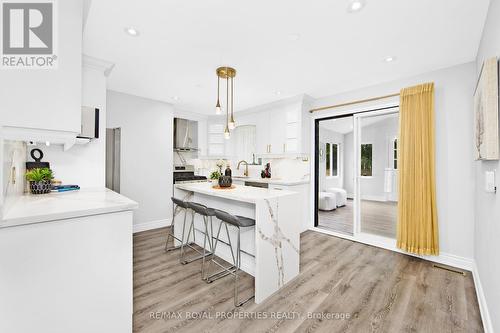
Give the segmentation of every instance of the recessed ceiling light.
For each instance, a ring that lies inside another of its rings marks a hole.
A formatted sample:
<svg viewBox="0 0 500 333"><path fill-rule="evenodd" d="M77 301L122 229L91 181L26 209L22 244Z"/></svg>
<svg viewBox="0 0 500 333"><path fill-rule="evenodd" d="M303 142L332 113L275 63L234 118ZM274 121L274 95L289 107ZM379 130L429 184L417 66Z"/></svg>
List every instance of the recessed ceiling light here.
<svg viewBox="0 0 500 333"><path fill-rule="evenodd" d="M389 56L385 58L384 61L388 63L395 61L397 59L393 56Z"/></svg>
<svg viewBox="0 0 500 333"><path fill-rule="evenodd" d="M348 8L348 12L352 13L360 11L366 4L366 1L364 0L350 0L349 3Z"/></svg>
<svg viewBox="0 0 500 333"><path fill-rule="evenodd" d="M275 94L279 96L279 94L280 96L282 92L280 91L276 91Z"/></svg>
<svg viewBox="0 0 500 333"><path fill-rule="evenodd" d="M289 34L287 38L288 38L289 41L295 41L299 40L301 36L298 34Z"/></svg>
<svg viewBox="0 0 500 333"><path fill-rule="evenodd" d="M179 97L177 96L173 96L172 99L176 101L180 100L179 99Z"/></svg>
<svg viewBox="0 0 500 333"><path fill-rule="evenodd" d="M135 28L131 27L127 27L124 29L127 34L131 36L135 37L139 35L139 31Z"/></svg>

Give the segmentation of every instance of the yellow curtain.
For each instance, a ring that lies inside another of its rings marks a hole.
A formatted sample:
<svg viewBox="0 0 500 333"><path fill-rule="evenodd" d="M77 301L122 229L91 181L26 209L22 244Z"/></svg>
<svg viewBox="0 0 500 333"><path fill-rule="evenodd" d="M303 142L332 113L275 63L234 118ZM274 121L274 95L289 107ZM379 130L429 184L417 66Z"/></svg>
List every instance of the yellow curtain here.
<svg viewBox="0 0 500 333"><path fill-rule="evenodd" d="M399 167L399 192L397 242L397 247L405 251L421 255L439 255L437 210L436 205L435 182L435 155L434 112L434 82L402 89L400 93L400 124L399 155L398 159Z"/></svg>

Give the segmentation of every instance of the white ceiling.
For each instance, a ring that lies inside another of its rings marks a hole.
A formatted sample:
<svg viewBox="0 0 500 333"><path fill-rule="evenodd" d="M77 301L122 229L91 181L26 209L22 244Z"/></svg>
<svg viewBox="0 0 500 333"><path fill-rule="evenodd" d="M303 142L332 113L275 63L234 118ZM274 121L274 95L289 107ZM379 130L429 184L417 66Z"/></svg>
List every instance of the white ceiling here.
<svg viewBox="0 0 500 333"><path fill-rule="evenodd" d="M231 65L238 71L235 83L235 111L304 93L319 97L471 61L475 58L490 0L367 0L367 5L361 12L351 14L347 12L348 0L276 0L272 1L174 0L99 0L92 1L84 36L84 53L116 63L108 81L109 89L172 103L185 110L213 114L216 95L216 68L221 65ZM140 37L130 37L124 33L124 27L137 27ZM391 63L383 62L387 56L394 56L398 59ZM298 40L291 40L293 34L301 35Z"/></svg>

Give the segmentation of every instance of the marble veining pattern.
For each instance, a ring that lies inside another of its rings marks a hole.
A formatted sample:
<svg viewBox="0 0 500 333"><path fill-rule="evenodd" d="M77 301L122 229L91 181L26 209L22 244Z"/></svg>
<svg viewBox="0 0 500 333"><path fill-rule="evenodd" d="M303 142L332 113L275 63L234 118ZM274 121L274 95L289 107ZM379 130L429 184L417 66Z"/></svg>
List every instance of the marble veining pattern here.
<svg viewBox="0 0 500 333"><path fill-rule="evenodd" d="M192 200L210 207L220 209L234 215L249 217L255 219L255 227L242 229L241 248L246 250L242 257L241 269L255 277L255 302L260 303L280 289L299 274L299 245L301 226L300 197L299 193L292 191L255 188L238 185L233 189L227 190L217 190L212 188L211 184L198 183L194 184L177 184L174 189L174 195L179 198L185 197L186 192L194 192ZM217 247L216 253L218 257L227 261L231 262L231 255L229 247ZM174 231L179 238L182 230L181 219L177 219ZM195 216L195 222L199 224L203 222L200 216ZM203 236L196 243L202 247ZM176 227L180 224L180 228Z"/></svg>
<svg viewBox="0 0 500 333"><path fill-rule="evenodd" d="M285 283L285 272L284 268L283 247L283 241L289 244L292 249L299 255L299 251L295 245L291 242L289 238L285 236L278 224L279 200L276 200L276 214L274 211L273 207L268 199L264 199L268 209L270 220L273 225L273 232L271 236L267 236L263 233L261 228L258 228L258 232L261 239L269 243L273 246L278 274L278 287L281 288Z"/></svg>

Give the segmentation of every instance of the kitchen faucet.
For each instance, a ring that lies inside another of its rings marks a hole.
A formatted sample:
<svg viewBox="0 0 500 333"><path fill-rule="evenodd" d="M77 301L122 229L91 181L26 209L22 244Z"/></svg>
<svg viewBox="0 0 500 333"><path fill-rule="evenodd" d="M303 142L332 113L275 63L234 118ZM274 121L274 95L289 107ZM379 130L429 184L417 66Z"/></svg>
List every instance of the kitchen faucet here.
<svg viewBox="0 0 500 333"><path fill-rule="evenodd" d="M240 160L242 161L239 161L237 166L237 170L239 170L240 166L241 163L245 163L245 167L244 176L247 176L248 178L249 173L248 166L248 162L244 160Z"/></svg>

